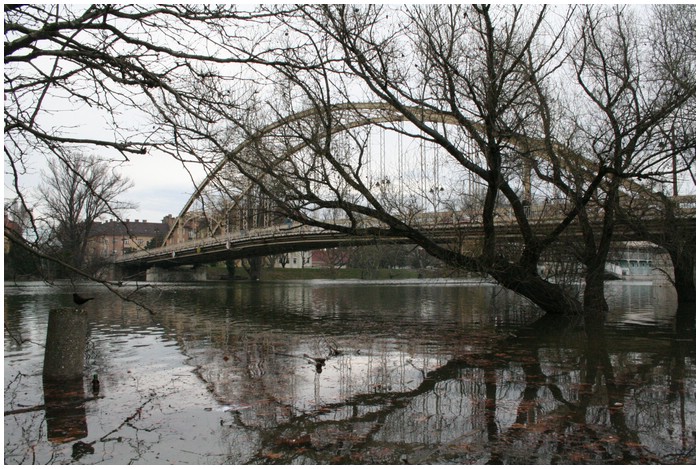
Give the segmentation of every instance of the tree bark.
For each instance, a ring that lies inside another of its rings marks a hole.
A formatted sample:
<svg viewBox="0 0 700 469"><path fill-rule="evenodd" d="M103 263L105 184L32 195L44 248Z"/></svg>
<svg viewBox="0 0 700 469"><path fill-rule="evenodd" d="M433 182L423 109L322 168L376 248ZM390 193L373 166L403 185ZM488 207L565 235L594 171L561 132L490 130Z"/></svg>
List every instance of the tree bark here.
<svg viewBox="0 0 700 469"><path fill-rule="evenodd" d="M608 307L604 292L605 287L604 283L605 277L605 264L589 267L585 276L585 283L583 298L584 310L587 315L597 314L607 311Z"/></svg>
<svg viewBox="0 0 700 469"><path fill-rule="evenodd" d="M674 284L676 291L679 304L696 302L696 288L695 275L696 263L695 234L691 238L682 243L676 243L675 247L671 249L667 248L673 264L674 272Z"/></svg>
<svg viewBox="0 0 700 469"><path fill-rule="evenodd" d="M504 268L490 273L499 284L519 294L528 299L543 310L547 315L558 316L570 316L583 314L583 306L579 300L560 285L548 282L532 272L526 267L509 264Z"/></svg>

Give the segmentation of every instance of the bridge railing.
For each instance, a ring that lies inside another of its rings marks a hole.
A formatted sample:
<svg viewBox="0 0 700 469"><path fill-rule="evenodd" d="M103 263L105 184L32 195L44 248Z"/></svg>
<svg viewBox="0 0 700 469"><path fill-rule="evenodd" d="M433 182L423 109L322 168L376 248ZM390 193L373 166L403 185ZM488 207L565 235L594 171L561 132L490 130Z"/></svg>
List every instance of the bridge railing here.
<svg viewBox="0 0 700 469"><path fill-rule="evenodd" d="M174 258L178 252L194 251L211 246L218 246L232 244L237 242L292 237L307 234L316 234L328 231L323 228L297 224L285 223L269 227L233 231L222 235L191 240L167 246L134 252L117 257L115 262L131 262L150 257L160 257L171 254ZM480 225L480 213L462 212L458 214L450 213L432 213L426 212L414 218L413 222L419 227L430 230L443 230L447 227L460 229L467 226L472 227ZM530 209L529 218L533 223L560 222L565 205L555 200L550 200L545 203L533 205ZM495 222L496 226L511 226L515 223L511 211L505 209L498 212ZM695 215L695 199L688 196L679 199L679 207L683 213ZM382 224L375 220L365 220L364 227L379 226ZM337 225L349 224L349 220L333 221Z"/></svg>
<svg viewBox="0 0 700 469"><path fill-rule="evenodd" d="M324 232L325 230L321 228L308 226L299 224L293 225L283 224L269 227L235 231L222 235L204 238L195 239L171 245L134 252L118 256L116 262L125 262L134 261L145 258L170 254L175 254L176 252L191 251L207 247L220 245L228 242L253 241L257 239L270 239L279 238Z"/></svg>
<svg viewBox="0 0 700 469"><path fill-rule="evenodd" d="M226 245L244 241L246 242L261 239L271 240L302 235L309 235L325 233L329 231L323 228L305 225L284 223L270 227L233 231L226 234L204 238L195 239L161 247L129 253L119 256L114 260L118 263L124 263L137 261L141 259L169 255L176 257L178 253L190 252L212 246ZM468 216L463 214L458 217L450 216L453 214L425 213L412 220L416 227L421 227L428 230L443 230L447 227L453 228L460 225L472 225L480 223L475 221L479 216L475 213ZM364 220L361 225L365 228L382 226L381 222L374 220ZM503 213L497 221L497 225L505 225L512 224L512 219ZM334 225L350 225L350 220L333 220Z"/></svg>

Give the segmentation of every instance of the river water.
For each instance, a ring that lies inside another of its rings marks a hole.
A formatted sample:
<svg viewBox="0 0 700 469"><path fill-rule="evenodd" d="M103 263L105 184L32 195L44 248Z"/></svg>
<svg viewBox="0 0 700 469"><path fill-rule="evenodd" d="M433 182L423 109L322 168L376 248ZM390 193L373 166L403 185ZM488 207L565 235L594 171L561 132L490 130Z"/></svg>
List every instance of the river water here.
<svg viewBox="0 0 700 469"><path fill-rule="evenodd" d="M93 464L398 463L521 464L580 463L695 463L695 311L677 321L675 295L671 286L650 282L610 282L606 288L611 309L600 331L586 335L579 321L539 321L539 313L519 297L487 283L447 280L413 281L302 281L219 284L126 285L118 290L148 308L124 300L100 286L38 283L5 284L4 382L5 386L5 464ZM88 319L83 386L69 418L47 416L42 371L49 310L72 307L72 291L96 298L82 307ZM98 375L99 389L92 392L91 376Z"/></svg>

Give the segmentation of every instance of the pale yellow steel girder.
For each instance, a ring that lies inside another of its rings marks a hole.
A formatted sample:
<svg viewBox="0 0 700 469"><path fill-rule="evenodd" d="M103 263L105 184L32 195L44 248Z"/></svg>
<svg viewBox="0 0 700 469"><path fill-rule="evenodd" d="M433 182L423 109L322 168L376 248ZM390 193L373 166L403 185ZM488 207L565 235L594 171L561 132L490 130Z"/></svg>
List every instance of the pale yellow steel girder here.
<svg viewBox="0 0 700 469"><path fill-rule="evenodd" d="M427 122L455 125L460 123L453 115L423 108L406 106L403 112L388 103L365 102L363 103L342 103L330 106L333 112L353 111L357 113L357 119L337 126L330 131L333 134L363 126L390 122L411 121L406 113L410 112L422 121ZM241 143L233 150L225 155L222 159L198 186L182 209L176 221L171 228L163 242L164 247L192 205L201 195L210 182L215 179L228 162L244 151L259 139L286 125L318 115L317 108L311 108L291 115L267 125ZM587 170L593 171L598 169L593 162L586 159L561 144L554 144L553 151L571 157L562 159L570 168L577 163L583 164ZM273 166L283 161L304 147L303 143L288 150L275 161ZM532 143L542 143L542 139L534 139L521 136L513 137L514 145L521 145L526 141ZM643 186L627 179L623 184L629 189L635 191L646 190ZM468 122L476 131L483 132L484 128L480 123ZM240 194L246 194L256 183L251 182ZM362 113L379 110L382 114L371 116ZM545 151L536 152L548 160L550 155Z"/></svg>
<svg viewBox="0 0 700 469"><path fill-rule="evenodd" d="M285 125L305 119L318 114L314 107L300 112L293 114L268 125L240 144L222 159L199 185L195 191L188 200L164 240L163 245L167 242L187 212L209 183L213 180L229 161L249 147L258 139ZM355 111L359 113L366 111L382 111L394 113L392 116L372 117L361 116L358 120L335 128L331 133L337 133L354 128L371 124L405 120L393 107L383 103L342 103L331 107L335 111ZM302 149L305 145L301 144L293 148L276 161L280 162L290 155ZM254 185L251 181L250 185L242 192L243 194Z"/></svg>

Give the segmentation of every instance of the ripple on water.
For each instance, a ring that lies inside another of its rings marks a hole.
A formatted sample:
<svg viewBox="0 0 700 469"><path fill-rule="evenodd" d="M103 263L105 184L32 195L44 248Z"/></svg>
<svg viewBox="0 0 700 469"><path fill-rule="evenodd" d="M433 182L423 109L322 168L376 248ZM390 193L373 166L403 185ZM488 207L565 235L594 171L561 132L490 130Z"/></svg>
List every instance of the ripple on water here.
<svg viewBox="0 0 700 469"><path fill-rule="evenodd" d="M622 428L610 424L612 414L606 403L612 390L602 375L592 388L581 381L586 369L595 373L605 367L590 367L576 331L553 332L551 340L514 337L495 351L494 339L533 319L520 299L487 285L403 283L314 282L264 283L257 285L178 285L145 292L142 298L154 307L153 315L98 290L86 311L90 324L85 376L97 372L101 380L100 398L85 403L85 417L95 452L74 461L70 445L46 442L46 421L42 412L13 415L5 421L5 462L108 464L289 462L302 453L311 462L361 462L439 461L432 456L442 454L445 462L483 462L496 453L507 462L539 461L594 462L603 441L606 453L631 455L634 463L650 455L680 454L695 445L690 432L695 427L694 342L671 350L668 340L639 340L636 331L668 325L662 292L642 286L621 284L611 286L609 358L616 377L632 376L628 392L618 393L625 419ZM32 343L14 344L5 334L5 409L42 403L41 367L43 348ZM6 294L6 320L37 344L44 342L47 305L69 299L70 290L53 295L40 288L33 293ZM332 349L341 352L328 358L320 374L304 356L321 357ZM570 404L577 408L574 421L567 417Z"/></svg>

